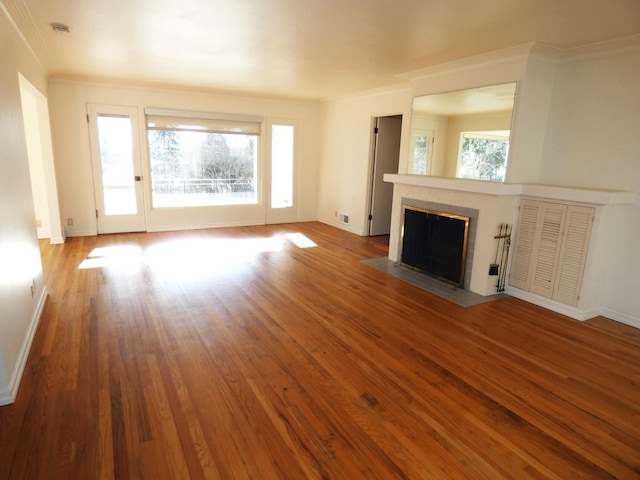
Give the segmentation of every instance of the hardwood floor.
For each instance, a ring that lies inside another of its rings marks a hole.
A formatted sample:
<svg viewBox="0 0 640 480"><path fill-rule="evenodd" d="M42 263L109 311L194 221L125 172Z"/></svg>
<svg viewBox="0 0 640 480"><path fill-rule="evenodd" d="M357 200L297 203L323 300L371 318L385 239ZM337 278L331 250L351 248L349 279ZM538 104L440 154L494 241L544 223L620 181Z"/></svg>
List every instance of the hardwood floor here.
<svg viewBox="0 0 640 480"><path fill-rule="evenodd" d="M147 234L111 235L68 239L64 246L43 245L44 268L50 296L34 342L16 404L0 408L0 477L15 479L391 479L640 479L640 338L597 324L581 323L509 297L465 309L365 265L360 260L387 255L384 240L363 238L317 223L287 225ZM298 232L318 246L302 249L292 242L305 239Z"/></svg>

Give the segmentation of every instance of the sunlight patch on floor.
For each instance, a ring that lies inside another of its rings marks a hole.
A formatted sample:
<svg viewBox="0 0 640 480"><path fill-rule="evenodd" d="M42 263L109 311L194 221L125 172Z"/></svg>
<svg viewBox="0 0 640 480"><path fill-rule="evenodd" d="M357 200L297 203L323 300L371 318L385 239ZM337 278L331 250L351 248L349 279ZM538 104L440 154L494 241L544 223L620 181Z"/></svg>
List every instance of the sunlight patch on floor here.
<svg viewBox="0 0 640 480"><path fill-rule="evenodd" d="M142 262L143 252L141 247L134 245L120 245L116 246L99 247L92 250L86 259L82 261L78 268L80 269L103 268L108 268L114 271L132 273L139 271Z"/></svg>
<svg viewBox="0 0 640 480"><path fill-rule="evenodd" d="M245 261L260 253L280 251L282 247L277 238L257 238L253 239L191 239L169 242L149 247L144 258L145 263L158 277L176 279L180 278L193 279L230 270Z"/></svg>
<svg viewBox="0 0 640 480"><path fill-rule="evenodd" d="M306 248L317 247L317 244L310 239L305 235L301 233L289 233L284 236L291 241L295 245L299 248Z"/></svg>
<svg viewBox="0 0 640 480"><path fill-rule="evenodd" d="M81 262L78 269L105 268L115 272L128 273L138 272L143 266L147 266L157 277L169 279L195 279L229 270L261 253L283 251L286 239L299 248L317 247L316 243L302 233L289 233L270 237L234 239L190 238L169 241L150 246L145 249L136 245L119 245L94 248L86 259Z"/></svg>

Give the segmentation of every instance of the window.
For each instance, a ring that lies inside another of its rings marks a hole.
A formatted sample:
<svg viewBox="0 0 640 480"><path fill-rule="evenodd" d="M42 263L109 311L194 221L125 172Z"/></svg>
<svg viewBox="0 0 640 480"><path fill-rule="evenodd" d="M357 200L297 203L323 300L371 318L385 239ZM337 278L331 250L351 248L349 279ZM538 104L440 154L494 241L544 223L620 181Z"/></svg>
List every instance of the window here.
<svg viewBox="0 0 640 480"><path fill-rule="evenodd" d="M260 122L256 117L249 117L181 112L147 109L147 121L152 191L152 204L154 208L257 204L259 196L259 176L258 167Z"/></svg>
<svg viewBox="0 0 640 480"><path fill-rule="evenodd" d="M290 125L272 125L271 140L271 208L286 208L293 206L293 175L294 153L294 127Z"/></svg>
<svg viewBox="0 0 640 480"><path fill-rule="evenodd" d="M431 135L416 134L414 137L413 169L411 173L419 175L427 175L427 170L428 162L430 155Z"/></svg>
<svg viewBox="0 0 640 480"><path fill-rule="evenodd" d="M104 209L104 215L124 215L137 213L137 207L134 177L134 163L132 155L133 147L131 120L128 115L98 114L96 117L100 155L100 160Z"/></svg>
<svg viewBox="0 0 640 480"><path fill-rule="evenodd" d="M509 144L509 131L488 131L484 132L461 132L457 177L461 178L497 181L504 181Z"/></svg>

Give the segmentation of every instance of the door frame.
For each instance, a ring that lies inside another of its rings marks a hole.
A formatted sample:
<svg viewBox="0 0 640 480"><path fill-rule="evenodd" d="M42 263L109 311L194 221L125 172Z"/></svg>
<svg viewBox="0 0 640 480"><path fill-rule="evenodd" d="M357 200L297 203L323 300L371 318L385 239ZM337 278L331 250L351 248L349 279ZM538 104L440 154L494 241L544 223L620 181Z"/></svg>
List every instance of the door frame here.
<svg viewBox="0 0 640 480"><path fill-rule="evenodd" d="M93 187L96 216L96 228L98 234L133 232L147 231L143 183L142 152L139 128L139 108L134 106L122 106L87 103L87 118L89 129L91 156L91 164L93 176ZM125 215L105 215L102 175L101 155L98 135L97 118L99 114L126 116L131 120L132 155L134 175L138 180L134 181L137 214Z"/></svg>
<svg viewBox="0 0 640 480"><path fill-rule="evenodd" d="M377 151L378 135L376 129L380 118L391 117L400 117L400 141L398 149L398 164L394 173L399 173L400 158L400 154L402 150L402 145L404 126L404 113L391 113L389 114L375 116L371 118L371 134L367 191L366 214L364 225L366 230L362 233L366 236L374 236L371 232L373 217L374 198L376 194L374 186L377 163Z"/></svg>
<svg viewBox="0 0 640 480"><path fill-rule="evenodd" d="M65 233L62 227L53 151L49 110L47 98L21 74L18 73L19 81L27 150L36 217L35 221L41 220L40 226L36 223L38 231L38 238L48 238L51 244L62 244L65 240ZM40 190L34 183L34 178L41 180Z"/></svg>

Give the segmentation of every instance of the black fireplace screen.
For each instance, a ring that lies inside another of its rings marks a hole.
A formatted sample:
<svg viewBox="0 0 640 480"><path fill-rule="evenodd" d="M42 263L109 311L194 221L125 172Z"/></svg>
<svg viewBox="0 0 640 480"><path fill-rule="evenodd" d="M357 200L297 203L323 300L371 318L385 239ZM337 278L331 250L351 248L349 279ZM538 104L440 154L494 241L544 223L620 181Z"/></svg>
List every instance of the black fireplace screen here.
<svg viewBox="0 0 640 480"><path fill-rule="evenodd" d="M415 268L428 274L457 285L463 285L469 224L469 217L404 206L404 221L401 262L406 265Z"/></svg>

